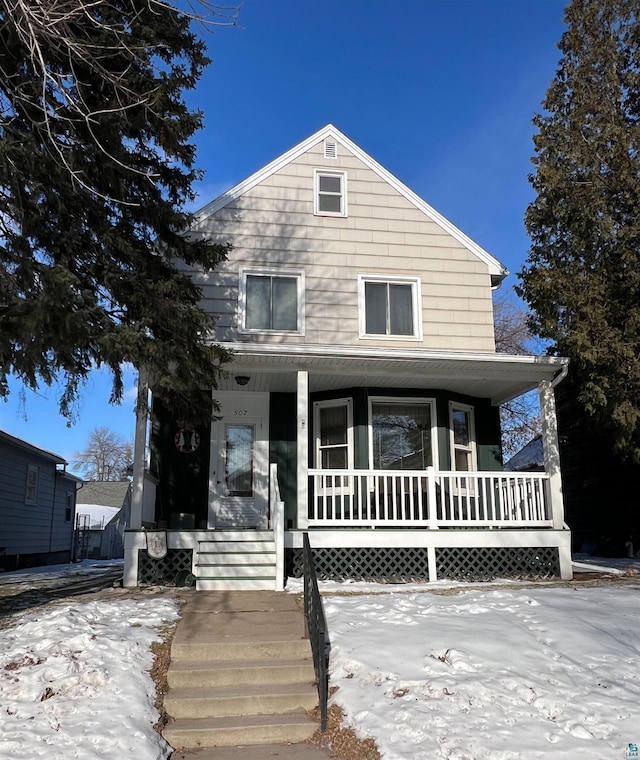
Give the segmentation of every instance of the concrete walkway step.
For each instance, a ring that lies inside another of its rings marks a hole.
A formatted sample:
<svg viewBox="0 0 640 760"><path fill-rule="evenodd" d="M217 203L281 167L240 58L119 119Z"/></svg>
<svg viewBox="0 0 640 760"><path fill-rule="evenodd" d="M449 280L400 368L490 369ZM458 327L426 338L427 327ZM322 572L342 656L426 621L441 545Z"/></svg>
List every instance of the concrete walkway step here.
<svg viewBox="0 0 640 760"><path fill-rule="evenodd" d="M264 751L260 757L269 757L270 745L302 742L311 737L319 725L307 715L318 703L310 641L304 637L304 619L299 600L290 595L272 592L233 592L205 593L195 592L185 606L172 643L171 662L167 676L169 687L164 704L166 712L173 717L163 730L163 735L172 746L184 752L212 747L260 746Z"/></svg>
<svg viewBox="0 0 640 760"><path fill-rule="evenodd" d="M206 748L190 750L184 752L178 751L171 756L171 760L326 760L330 757L329 752L314 744L299 744L292 744L254 745L250 746L243 745L226 747Z"/></svg>
<svg viewBox="0 0 640 760"><path fill-rule="evenodd" d="M308 659L311 655L310 641L306 639L278 640L253 639L242 641L219 641L184 643L174 640L171 653L172 661L198 661L255 660L275 660Z"/></svg>
<svg viewBox="0 0 640 760"><path fill-rule="evenodd" d="M209 719L181 719L173 721L166 725L163 731L164 738L176 749L187 748L233 746L242 744L249 745L304 742L312 736L317 728L317 724L311 720L303 710L299 712L281 715L247 716L235 716Z"/></svg>
<svg viewBox="0 0 640 760"><path fill-rule="evenodd" d="M205 662L191 661L172 663L168 673L168 684L171 689L194 687L204 687L258 684L311 683L316 679L310 650L306 659L274 660L250 660Z"/></svg>
<svg viewBox="0 0 640 760"><path fill-rule="evenodd" d="M317 688L312 684L298 683L294 684L281 684L236 686L209 688L195 688L171 689L164 701L166 712L175 719L190 718L216 718L220 717L279 714L279 715L313 709L318 703Z"/></svg>

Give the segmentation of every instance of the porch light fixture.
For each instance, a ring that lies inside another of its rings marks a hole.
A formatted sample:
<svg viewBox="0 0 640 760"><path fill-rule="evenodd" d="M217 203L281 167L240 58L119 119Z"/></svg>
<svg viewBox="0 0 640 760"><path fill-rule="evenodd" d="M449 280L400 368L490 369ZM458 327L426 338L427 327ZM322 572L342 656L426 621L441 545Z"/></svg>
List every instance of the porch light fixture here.
<svg viewBox="0 0 640 760"><path fill-rule="evenodd" d="M245 386L249 383L250 377L246 375L238 375L234 378L236 383L240 386Z"/></svg>

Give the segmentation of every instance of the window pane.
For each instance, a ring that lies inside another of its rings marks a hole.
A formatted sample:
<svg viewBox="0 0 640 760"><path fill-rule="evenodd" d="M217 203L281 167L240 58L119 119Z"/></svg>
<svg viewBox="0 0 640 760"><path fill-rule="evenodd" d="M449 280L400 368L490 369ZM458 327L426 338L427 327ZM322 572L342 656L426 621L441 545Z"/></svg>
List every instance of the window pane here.
<svg viewBox="0 0 640 760"><path fill-rule="evenodd" d="M387 284L383 283L365 282L365 332L370 335L387 334Z"/></svg>
<svg viewBox="0 0 640 760"><path fill-rule="evenodd" d="M454 444L461 446L469 446L470 442L469 427L469 415L467 411L463 410L453 410L452 415L454 438Z"/></svg>
<svg viewBox="0 0 640 760"><path fill-rule="evenodd" d="M272 329L277 330L288 330L293 331L297 330L298 305L297 304L297 279L292 277L281 277L277 276L272 278Z"/></svg>
<svg viewBox="0 0 640 760"><path fill-rule="evenodd" d="M335 193L340 194L341 192L341 176L319 175L319 192Z"/></svg>
<svg viewBox="0 0 640 760"><path fill-rule="evenodd" d="M334 407L325 407L320 409L320 446L346 444L347 440L347 407L343 405Z"/></svg>
<svg viewBox="0 0 640 760"><path fill-rule="evenodd" d="M252 497L253 493L253 461L254 429L252 425L226 425L226 482L228 494L234 496Z"/></svg>
<svg viewBox="0 0 640 760"><path fill-rule="evenodd" d="M425 404L372 404L373 446L373 469L390 469L394 470L423 469L432 464L431 437L431 413L430 406Z"/></svg>
<svg viewBox="0 0 640 760"><path fill-rule="evenodd" d="M458 471L471 471L470 460L470 453L464 450L457 449L455 452L455 469Z"/></svg>
<svg viewBox="0 0 640 760"><path fill-rule="evenodd" d="M347 469L347 446L335 448L325 449L321 452L322 469Z"/></svg>
<svg viewBox="0 0 640 760"><path fill-rule="evenodd" d="M414 335L413 325L412 294L412 286L407 284L399 284L389 283L390 325L390 335Z"/></svg>
<svg viewBox="0 0 640 760"><path fill-rule="evenodd" d="M245 327L248 329L270 329L271 277L265 276L248 275L246 281L246 304Z"/></svg>
<svg viewBox="0 0 640 760"><path fill-rule="evenodd" d="M341 213L342 210L341 205L341 195L328 195L320 194L318 198L318 207L320 211L325 211L335 213Z"/></svg>

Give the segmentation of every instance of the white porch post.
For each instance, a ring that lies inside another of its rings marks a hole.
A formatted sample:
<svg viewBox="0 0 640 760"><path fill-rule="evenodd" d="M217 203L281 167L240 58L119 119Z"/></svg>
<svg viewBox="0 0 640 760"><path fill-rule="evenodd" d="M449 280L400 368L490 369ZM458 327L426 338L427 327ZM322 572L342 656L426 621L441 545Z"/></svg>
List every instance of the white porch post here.
<svg viewBox="0 0 640 760"><path fill-rule="evenodd" d="M142 529L146 443L148 395L149 391L146 373L140 370L138 381L138 401L136 409L136 423L134 443L134 455L133 478L131 497L130 524L124 535L124 562L123 585L127 587L137 587L138 569L138 556L139 550L137 538L140 534L130 532Z"/></svg>
<svg viewBox="0 0 640 760"><path fill-rule="evenodd" d="M148 392L148 380L145 372L141 370L139 374L138 385L138 394L136 412L136 422L134 444L134 454L133 477L131 500L131 515L129 529L142 529L144 489L144 482L146 447Z"/></svg>
<svg viewBox="0 0 640 760"><path fill-rule="evenodd" d="M544 380L539 385L539 394L542 422L542 432L545 467L545 471L549 476L549 494L552 512L553 528L557 530L563 530L565 525L564 518L564 509L561 474L555 398L552 381ZM571 535L567 534L567 540L561 542L558 548L559 554L560 574L563 579L569 579L573 578L570 539Z"/></svg>
<svg viewBox="0 0 640 760"><path fill-rule="evenodd" d="M309 496L308 477L308 372L300 369L297 373L297 529L308 529L308 500Z"/></svg>

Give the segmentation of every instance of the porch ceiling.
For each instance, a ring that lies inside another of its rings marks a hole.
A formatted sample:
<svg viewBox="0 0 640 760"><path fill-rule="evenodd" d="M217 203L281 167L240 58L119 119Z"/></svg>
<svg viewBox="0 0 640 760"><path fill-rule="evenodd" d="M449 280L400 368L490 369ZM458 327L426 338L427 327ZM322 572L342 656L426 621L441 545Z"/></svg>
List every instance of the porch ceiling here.
<svg viewBox="0 0 640 760"><path fill-rule="evenodd" d="M232 345L236 359L227 366L228 377L220 381L220 390L239 390L234 376L245 375L251 379L242 388L249 391L296 392L298 370L307 370L309 374L309 388L311 392L336 390L347 387L431 388L490 399L496 405L534 389L543 380L551 380L566 369L568 360L561 357L543 357L485 353L443 352L424 350L404 350L347 348L327 346L290 346L245 343Z"/></svg>

